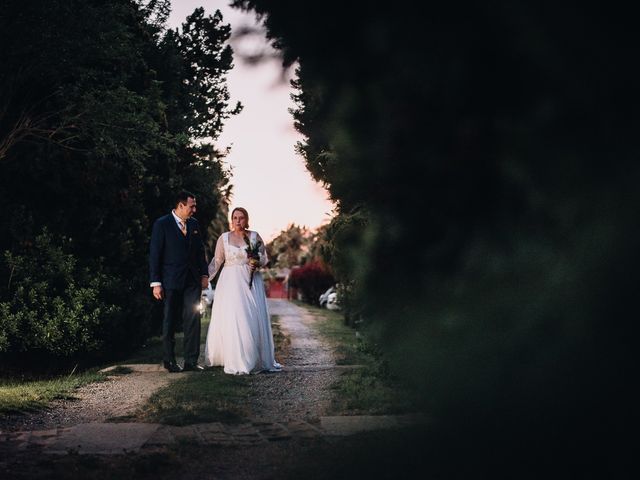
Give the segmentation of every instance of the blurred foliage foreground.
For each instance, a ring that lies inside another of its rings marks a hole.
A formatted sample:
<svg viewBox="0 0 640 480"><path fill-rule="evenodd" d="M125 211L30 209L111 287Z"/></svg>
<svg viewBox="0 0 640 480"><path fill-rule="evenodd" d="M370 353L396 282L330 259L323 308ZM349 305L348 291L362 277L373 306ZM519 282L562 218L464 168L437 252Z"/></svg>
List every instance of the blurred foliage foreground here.
<svg viewBox="0 0 640 480"><path fill-rule="evenodd" d="M423 2L423 15L367 2L313 2L237 0L233 4L258 12L288 66L297 61L295 126L306 138L297 146L313 176L326 186L339 211L330 228L329 262L340 283L352 285L362 322L386 353L390 367L421 391L421 400L450 446L484 455L494 467L510 467L514 478L554 475L551 465L564 465L563 473L611 478L628 475L631 447L625 440L637 418L635 353L638 329L640 166L638 159L638 71L633 62L637 34L632 15L617 3L535 2Z"/></svg>

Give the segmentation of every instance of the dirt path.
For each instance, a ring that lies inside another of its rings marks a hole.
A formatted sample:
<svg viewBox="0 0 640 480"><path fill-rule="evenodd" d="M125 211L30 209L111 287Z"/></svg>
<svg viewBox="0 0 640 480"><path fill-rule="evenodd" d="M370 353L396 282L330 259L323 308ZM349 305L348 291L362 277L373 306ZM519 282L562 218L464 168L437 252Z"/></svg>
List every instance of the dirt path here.
<svg viewBox="0 0 640 480"><path fill-rule="evenodd" d="M281 331L289 338L290 345L284 358L277 358L283 365L283 370L277 373L256 375L251 377L252 392L250 408L254 417L267 421L285 421L296 420L315 421L319 416L327 415L331 402L331 387L340 372L336 368L333 351L315 332L311 326L313 318L306 310L282 299L269 299L269 308L272 316L278 316Z"/></svg>
<svg viewBox="0 0 640 480"><path fill-rule="evenodd" d="M57 427L65 427L85 423L109 421L118 418L131 416L144 404L154 392L178 378L175 374L170 374L160 366L152 365L134 365L134 371L126 375L118 375L108 376L106 381L94 383L84 386L75 391L72 399L57 400L51 403L48 409L31 414L19 415L8 415L0 418L0 430L4 432L26 430L45 430Z"/></svg>
<svg viewBox="0 0 640 480"><path fill-rule="evenodd" d="M247 376L251 393L248 399L250 416L238 424L208 423L177 426L139 422L135 414L155 391L184 375L167 373L158 365L135 365L132 373L110 377L109 381L89 385L76 391L77 400L55 402L49 410L26 416L0 418L0 478L28 479L133 478L140 480L182 479L261 480L301 478L328 478L321 473L322 460L339 470L353 461L348 449L367 454L369 446L354 433L409 426L415 419L389 416L331 416L332 385L347 366L336 366L334 352L313 329L314 316L307 310L285 300L270 299L270 314L277 316L280 329L290 342L286 349L275 356L284 365L281 372ZM348 478L362 478L351 474ZM109 422L118 417L118 423Z"/></svg>
<svg viewBox="0 0 640 480"><path fill-rule="evenodd" d="M299 420L312 421L327 413L331 400L330 387L338 374L331 349L318 337L310 326L313 319L306 310L282 299L269 299L270 314L278 316L281 329L291 342L284 358L281 354L277 359L283 363L283 370L277 373L253 375L249 378L252 389L250 400L250 409L252 418L267 421L280 421ZM133 372L126 375L109 376L107 380L82 387L73 394L74 399L54 401L47 410L25 415L8 415L0 418L0 431L6 432L32 430L44 430L86 423L111 421L116 418L131 417L145 404L153 393L181 376L167 373L160 365L131 365Z"/></svg>

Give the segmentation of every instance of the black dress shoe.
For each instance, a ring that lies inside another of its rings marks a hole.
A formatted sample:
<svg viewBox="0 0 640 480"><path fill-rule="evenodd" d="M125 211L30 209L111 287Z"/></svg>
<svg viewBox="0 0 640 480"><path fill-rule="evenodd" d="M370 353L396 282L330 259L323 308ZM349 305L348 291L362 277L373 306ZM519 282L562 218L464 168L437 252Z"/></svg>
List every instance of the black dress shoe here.
<svg viewBox="0 0 640 480"><path fill-rule="evenodd" d="M203 366L196 364L185 363L182 369L184 371L204 371L205 369Z"/></svg>
<svg viewBox="0 0 640 480"><path fill-rule="evenodd" d="M177 363L173 362L168 362L164 361L163 364L164 368L171 373L178 373L182 371L182 369Z"/></svg>

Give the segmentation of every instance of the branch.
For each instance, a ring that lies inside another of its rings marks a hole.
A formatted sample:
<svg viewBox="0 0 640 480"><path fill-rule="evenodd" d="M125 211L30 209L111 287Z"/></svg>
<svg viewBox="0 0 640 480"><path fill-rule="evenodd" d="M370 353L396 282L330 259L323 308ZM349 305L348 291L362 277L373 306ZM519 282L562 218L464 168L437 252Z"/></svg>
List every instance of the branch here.
<svg viewBox="0 0 640 480"><path fill-rule="evenodd" d="M0 137L0 161L4 159L11 148L30 137L50 142L67 149L78 150L70 147L67 144L79 136L73 133L77 130L75 123L80 118L81 114L76 115L65 119L61 124L53 127L49 126L51 120L62 116L63 111L49 112L38 114L33 113L34 107L22 111L6 135ZM5 105L0 111L0 121L9 108Z"/></svg>

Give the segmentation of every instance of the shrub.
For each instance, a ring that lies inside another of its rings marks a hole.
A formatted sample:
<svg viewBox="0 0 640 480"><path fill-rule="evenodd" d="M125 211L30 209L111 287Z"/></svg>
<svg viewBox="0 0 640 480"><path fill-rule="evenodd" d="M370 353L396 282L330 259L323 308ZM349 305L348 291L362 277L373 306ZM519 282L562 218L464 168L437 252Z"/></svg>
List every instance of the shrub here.
<svg viewBox="0 0 640 480"><path fill-rule="evenodd" d="M302 293L303 301L310 304L319 305L319 296L331 286L335 283L335 279L325 264L318 260L314 260L298 268L292 269L289 278L289 286L297 289Z"/></svg>
<svg viewBox="0 0 640 480"><path fill-rule="evenodd" d="M28 352L39 358L66 359L98 355L109 338L107 327L122 321L123 308L104 299L114 291L118 280L96 269L80 266L74 255L65 252L64 239L55 240L46 230L36 237L34 243L26 246L18 253L5 252L4 260L9 272L9 278L6 294L0 300L0 355L4 356L3 364L16 354Z"/></svg>

